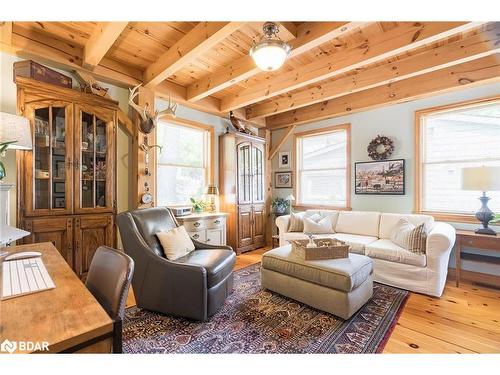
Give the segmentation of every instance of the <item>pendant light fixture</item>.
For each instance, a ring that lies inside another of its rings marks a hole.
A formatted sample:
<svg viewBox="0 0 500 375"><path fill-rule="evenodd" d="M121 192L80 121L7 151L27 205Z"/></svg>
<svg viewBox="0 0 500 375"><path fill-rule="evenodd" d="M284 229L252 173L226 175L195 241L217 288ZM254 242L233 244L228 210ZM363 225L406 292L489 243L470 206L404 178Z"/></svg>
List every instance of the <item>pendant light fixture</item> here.
<svg viewBox="0 0 500 375"><path fill-rule="evenodd" d="M278 25L272 22L266 22L263 26L263 36L259 42L250 49L250 55L253 59L256 65L261 69L265 71L273 71L278 69L282 66L289 55L292 48L285 42L280 39L277 35L279 31Z"/></svg>

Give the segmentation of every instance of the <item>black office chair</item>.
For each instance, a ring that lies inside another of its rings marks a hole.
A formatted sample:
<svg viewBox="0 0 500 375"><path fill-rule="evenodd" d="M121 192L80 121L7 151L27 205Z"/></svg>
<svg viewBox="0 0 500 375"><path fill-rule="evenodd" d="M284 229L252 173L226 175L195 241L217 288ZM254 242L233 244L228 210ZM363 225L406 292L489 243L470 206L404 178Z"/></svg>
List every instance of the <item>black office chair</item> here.
<svg viewBox="0 0 500 375"><path fill-rule="evenodd" d="M106 246L101 246L96 251L91 263L86 282L86 286L108 314L114 322L113 331L113 353L122 353L122 328L125 311L125 306L129 289L134 271L134 261L127 255L121 251L116 250Z"/></svg>

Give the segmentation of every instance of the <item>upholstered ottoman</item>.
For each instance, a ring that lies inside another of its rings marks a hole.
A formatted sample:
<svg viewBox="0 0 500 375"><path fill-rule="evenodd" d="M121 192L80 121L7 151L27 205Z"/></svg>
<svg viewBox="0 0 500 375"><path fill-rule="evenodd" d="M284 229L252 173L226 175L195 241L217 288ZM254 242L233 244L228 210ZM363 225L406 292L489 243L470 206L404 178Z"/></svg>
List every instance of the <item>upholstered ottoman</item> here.
<svg viewBox="0 0 500 375"><path fill-rule="evenodd" d="M345 319L349 318L357 311L372 297L373 289L372 261L368 256L350 253L349 258L309 261L305 261L296 256L291 249L291 244L265 252L262 258L261 277L262 287Z"/></svg>

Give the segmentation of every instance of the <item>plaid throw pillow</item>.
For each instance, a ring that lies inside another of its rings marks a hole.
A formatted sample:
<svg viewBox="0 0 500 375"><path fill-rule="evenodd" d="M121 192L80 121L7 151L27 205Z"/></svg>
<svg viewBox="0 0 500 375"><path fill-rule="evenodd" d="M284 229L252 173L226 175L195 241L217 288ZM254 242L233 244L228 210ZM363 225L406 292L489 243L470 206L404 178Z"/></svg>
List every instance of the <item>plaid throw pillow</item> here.
<svg viewBox="0 0 500 375"><path fill-rule="evenodd" d="M291 213L290 215L290 219L288 228L288 232L302 232L304 228L303 218L304 214L305 213L301 213L295 214L296 213Z"/></svg>
<svg viewBox="0 0 500 375"><path fill-rule="evenodd" d="M416 254L425 254L426 252L427 226L423 223L416 227L405 219L400 219L396 226L393 230L391 234L391 241L402 247L407 250Z"/></svg>

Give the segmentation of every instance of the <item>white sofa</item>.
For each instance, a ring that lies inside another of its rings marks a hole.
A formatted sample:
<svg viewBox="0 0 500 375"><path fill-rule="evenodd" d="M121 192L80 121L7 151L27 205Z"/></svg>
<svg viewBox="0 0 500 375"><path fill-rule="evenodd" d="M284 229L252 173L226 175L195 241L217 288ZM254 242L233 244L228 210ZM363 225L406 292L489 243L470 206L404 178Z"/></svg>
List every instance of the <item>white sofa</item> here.
<svg viewBox="0 0 500 375"><path fill-rule="evenodd" d="M351 251L368 256L373 260L374 274L374 281L412 291L434 296L441 296L446 282L450 252L454 245L455 239L455 230L451 225L441 222L435 222L432 216L424 215L384 213L377 212L318 210L309 210L298 214L307 217L318 213L321 217L332 216L332 234L316 234L314 238L335 238L346 242L351 245ZM427 240L426 255L415 254L397 245L390 240L390 235L397 222L403 217L415 225L425 222L430 230ZM279 232L280 247L289 244L291 240L308 238L303 232L288 232L290 215L277 217L276 222Z"/></svg>

